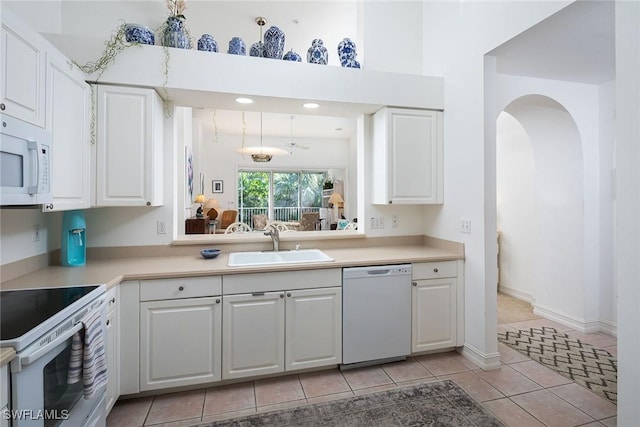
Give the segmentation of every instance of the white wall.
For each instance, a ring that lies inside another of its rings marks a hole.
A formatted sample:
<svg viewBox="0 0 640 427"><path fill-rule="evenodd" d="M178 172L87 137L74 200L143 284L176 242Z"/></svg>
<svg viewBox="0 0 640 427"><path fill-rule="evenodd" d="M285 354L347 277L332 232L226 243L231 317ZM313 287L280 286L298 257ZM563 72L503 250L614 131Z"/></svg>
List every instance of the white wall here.
<svg viewBox="0 0 640 427"><path fill-rule="evenodd" d="M497 114L485 118L485 95L489 89L485 88L484 69L484 54L564 7L570 2L526 2L426 2L423 6L423 72L428 75L442 75L445 79L444 152L444 205L437 209L426 209L424 234L465 243L466 260L465 265L465 349L475 354L486 363L497 367L498 361L496 331L496 255L495 238L496 222L495 167L495 132L493 142L485 144L485 131L487 126L495 126ZM471 219L471 234L459 234L459 220Z"/></svg>
<svg viewBox="0 0 640 427"><path fill-rule="evenodd" d="M615 101L616 121L615 133L616 143L615 163L616 167L616 240L615 244L616 260L615 274L618 285L618 353L619 357L618 386L618 404L617 423L621 426L629 426L637 424L640 417L640 406L637 401L640 394L640 329L640 287L637 282L640 275L640 170L638 166L640 162L640 126L640 105L638 101L640 95L640 2L616 2L616 78Z"/></svg>
<svg viewBox="0 0 640 427"><path fill-rule="evenodd" d="M47 253L49 249L48 242L52 235L60 232L62 217L57 215L47 214L42 213L40 209L2 209L0 212L0 265L20 260L26 258ZM39 241L34 241L34 226L39 226ZM54 219L60 222L57 228ZM59 235L56 241L60 241Z"/></svg>
<svg viewBox="0 0 640 427"><path fill-rule="evenodd" d="M498 116L497 125L496 152L497 156L496 171L497 193L497 225L501 234L499 258L500 267L499 274L499 289L503 292L523 300L533 302L536 289L536 281L534 277L536 238L538 232L535 196L535 167L532 143L524 128L510 113L503 112Z"/></svg>

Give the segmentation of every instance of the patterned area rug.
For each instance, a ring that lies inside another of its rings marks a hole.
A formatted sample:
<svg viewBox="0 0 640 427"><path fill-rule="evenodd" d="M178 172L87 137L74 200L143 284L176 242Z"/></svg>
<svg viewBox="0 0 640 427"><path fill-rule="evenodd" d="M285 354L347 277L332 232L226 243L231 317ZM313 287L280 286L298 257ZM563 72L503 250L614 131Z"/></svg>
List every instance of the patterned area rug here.
<svg viewBox="0 0 640 427"><path fill-rule="evenodd" d="M504 426L501 422L494 417L451 380L430 383L323 403L264 413L205 424L199 427L210 426L337 426L351 427L356 426L456 426Z"/></svg>
<svg viewBox="0 0 640 427"><path fill-rule="evenodd" d="M497 333L499 341L515 349L536 361L564 376L573 380L578 384L607 399L617 405L617 360L608 351L594 347L562 333L558 333L556 329L547 327Z"/></svg>

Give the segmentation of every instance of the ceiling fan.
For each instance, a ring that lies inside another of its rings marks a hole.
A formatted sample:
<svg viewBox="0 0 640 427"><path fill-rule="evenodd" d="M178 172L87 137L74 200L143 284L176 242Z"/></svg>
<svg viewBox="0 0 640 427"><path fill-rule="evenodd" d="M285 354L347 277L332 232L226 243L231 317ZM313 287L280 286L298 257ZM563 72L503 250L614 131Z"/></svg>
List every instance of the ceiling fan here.
<svg viewBox="0 0 640 427"><path fill-rule="evenodd" d="M298 149L302 149L306 150L310 148L310 147L296 143L293 138L293 121L294 117L293 115L289 118L291 119L290 130L290 138L288 142L287 143L282 145L282 147L286 147L289 151L290 154L293 154L293 150L294 148Z"/></svg>

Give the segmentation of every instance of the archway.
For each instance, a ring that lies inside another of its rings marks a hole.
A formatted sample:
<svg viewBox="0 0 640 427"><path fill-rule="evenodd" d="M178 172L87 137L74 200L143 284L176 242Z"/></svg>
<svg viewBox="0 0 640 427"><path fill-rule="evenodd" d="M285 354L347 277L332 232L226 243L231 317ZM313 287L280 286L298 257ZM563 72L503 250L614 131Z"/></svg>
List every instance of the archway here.
<svg viewBox="0 0 640 427"><path fill-rule="evenodd" d="M573 118L563 106L549 97L538 95L525 95L511 102L497 120L496 154L497 160L497 221L501 236L500 265L500 288L503 292L533 302L536 313L557 320L583 320L585 304L584 273L584 202L583 157L580 134Z"/></svg>

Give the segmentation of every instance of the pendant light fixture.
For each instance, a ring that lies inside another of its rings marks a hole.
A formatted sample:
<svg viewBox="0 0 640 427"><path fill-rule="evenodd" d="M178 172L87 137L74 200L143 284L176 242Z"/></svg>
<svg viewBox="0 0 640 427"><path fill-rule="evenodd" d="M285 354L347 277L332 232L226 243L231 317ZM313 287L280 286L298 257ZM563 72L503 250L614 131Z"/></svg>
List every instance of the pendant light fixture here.
<svg viewBox="0 0 640 427"><path fill-rule="evenodd" d="M271 161L274 155L282 155L287 154L287 151L279 148L264 146L263 143L263 114L264 113L260 112L260 146L248 147L242 147L236 151L241 153L250 155L253 161L256 162L262 163Z"/></svg>

